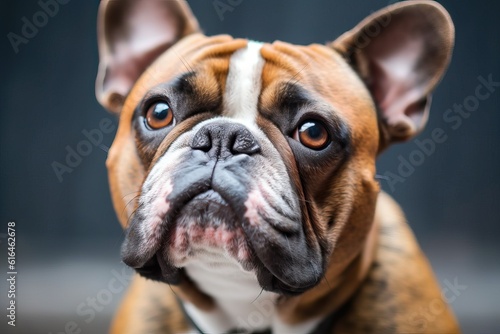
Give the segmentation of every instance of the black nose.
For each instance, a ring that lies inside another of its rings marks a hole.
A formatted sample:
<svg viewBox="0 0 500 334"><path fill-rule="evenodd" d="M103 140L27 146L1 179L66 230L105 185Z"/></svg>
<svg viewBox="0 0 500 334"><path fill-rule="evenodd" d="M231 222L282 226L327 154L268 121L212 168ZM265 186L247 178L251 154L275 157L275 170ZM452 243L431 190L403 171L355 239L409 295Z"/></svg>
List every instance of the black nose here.
<svg viewBox="0 0 500 334"><path fill-rule="evenodd" d="M257 141L250 131L244 125L233 123L226 123L219 122L217 123L211 123L204 126L196 133L191 142L191 148L204 151L212 158L222 158L224 159L234 155L243 154L251 155L260 152L260 147Z"/></svg>

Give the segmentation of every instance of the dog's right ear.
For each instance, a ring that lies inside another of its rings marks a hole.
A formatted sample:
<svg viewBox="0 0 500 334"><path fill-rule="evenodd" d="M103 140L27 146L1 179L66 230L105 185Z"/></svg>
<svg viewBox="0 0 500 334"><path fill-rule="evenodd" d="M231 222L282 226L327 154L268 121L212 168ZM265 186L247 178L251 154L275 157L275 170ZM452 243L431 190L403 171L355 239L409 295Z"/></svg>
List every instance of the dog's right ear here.
<svg viewBox="0 0 500 334"><path fill-rule="evenodd" d="M138 78L155 59L184 36L200 31L197 22L185 0L102 0L99 8L98 19L98 42L100 63L96 81L96 95L99 102L110 111L118 114L121 110L127 95Z"/></svg>

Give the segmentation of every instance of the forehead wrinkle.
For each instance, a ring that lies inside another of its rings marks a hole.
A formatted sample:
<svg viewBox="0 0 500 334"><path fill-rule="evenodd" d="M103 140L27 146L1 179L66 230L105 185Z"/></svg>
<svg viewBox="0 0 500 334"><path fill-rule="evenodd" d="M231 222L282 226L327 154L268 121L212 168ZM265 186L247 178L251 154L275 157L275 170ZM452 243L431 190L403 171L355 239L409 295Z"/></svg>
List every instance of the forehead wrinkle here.
<svg viewBox="0 0 500 334"><path fill-rule="evenodd" d="M314 44L307 46L294 46L281 42L264 45L262 54L266 61L264 70L263 89L260 102L261 112L278 113L283 112L276 107L276 102L280 97L286 97L279 90L282 83L292 83L305 89L315 103L317 99L330 107L322 109L332 109L339 132L344 143L352 142L352 148L363 138L375 135L376 128L376 114L370 94L358 76L338 53L326 46ZM307 70L300 70L306 66ZM296 76L296 80L292 80L293 76Z"/></svg>
<svg viewBox="0 0 500 334"><path fill-rule="evenodd" d="M194 87L194 82L191 78L197 74L194 72L185 72L170 80L166 82L163 82L158 85L154 87L146 93L139 103L137 107L141 107L145 101L153 98L159 96L165 96L168 98L169 93L172 92L180 95L186 93L192 92Z"/></svg>
<svg viewBox="0 0 500 334"><path fill-rule="evenodd" d="M350 140L350 129L347 123L339 112L329 103L319 96L315 98L316 93L309 91L300 85L286 82L279 82L271 88L268 89L270 94L274 97L268 105L260 105L259 111L262 116L279 128L286 128L292 125L299 120L298 114L303 114L312 113L312 118L316 114L323 118L325 122L334 128L336 132L335 134L345 147ZM278 118L276 113L285 114L286 121L292 124L279 124L279 120L283 121L282 117Z"/></svg>
<svg viewBox="0 0 500 334"><path fill-rule="evenodd" d="M207 62L213 59L218 59L227 64L231 55L237 50L246 45L246 40L238 39L234 39L227 35L223 35L208 37L201 34L194 34L180 40L158 58L140 77L132 89L125 102L122 113L121 118L130 120L131 115L137 104L151 88L163 82L169 81L176 76L193 68L204 62ZM219 77L218 80L225 81L225 75ZM227 66L221 66L219 61L218 70ZM127 122L121 122L124 129Z"/></svg>

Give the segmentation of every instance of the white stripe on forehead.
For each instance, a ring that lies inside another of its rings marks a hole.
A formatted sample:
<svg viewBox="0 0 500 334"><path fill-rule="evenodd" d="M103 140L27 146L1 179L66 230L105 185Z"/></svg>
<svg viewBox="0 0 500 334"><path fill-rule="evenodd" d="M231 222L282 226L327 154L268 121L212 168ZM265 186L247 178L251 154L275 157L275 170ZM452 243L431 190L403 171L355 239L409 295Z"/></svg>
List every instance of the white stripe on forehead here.
<svg viewBox="0 0 500 334"><path fill-rule="evenodd" d="M247 47L237 51L231 56L230 61L229 71L226 84L226 89L224 99L224 115L231 118L239 120L245 123L254 124L257 114L257 105L261 89L262 71L264 61L260 53L262 43L249 41Z"/></svg>

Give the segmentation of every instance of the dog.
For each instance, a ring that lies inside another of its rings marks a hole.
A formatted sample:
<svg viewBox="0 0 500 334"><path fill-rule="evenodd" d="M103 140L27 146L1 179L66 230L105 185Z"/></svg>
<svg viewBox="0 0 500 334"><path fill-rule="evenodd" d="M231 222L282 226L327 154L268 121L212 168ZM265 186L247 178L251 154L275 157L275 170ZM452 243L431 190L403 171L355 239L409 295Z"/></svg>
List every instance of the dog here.
<svg viewBox="0 0 500 334"><path fill-rule="evenodd" d="M114 207L126 235L121 250L123 262L137 272L112 324L111 333L264 333L287 334L331 333L459 333L458 325L425 258L394 199L380 191L375 165L377 156L393 143L406 141L419 133L427 122L432 93L449 64L454 42L454 26L445 8L433 1L402 1L372 14L354 28L326 45L298 46L279 41L263 43L224 35L205 37L186 2L174 0L102 0L98 16L98 40L100 61L95 91L100 104L119 117L119 126L106 163Z"/></svg>

